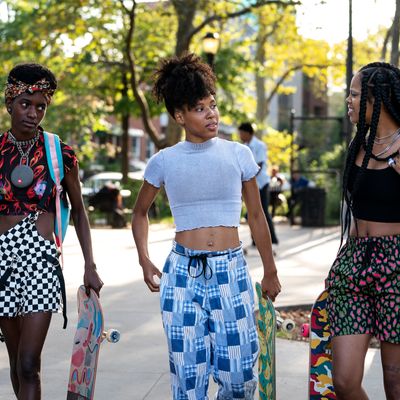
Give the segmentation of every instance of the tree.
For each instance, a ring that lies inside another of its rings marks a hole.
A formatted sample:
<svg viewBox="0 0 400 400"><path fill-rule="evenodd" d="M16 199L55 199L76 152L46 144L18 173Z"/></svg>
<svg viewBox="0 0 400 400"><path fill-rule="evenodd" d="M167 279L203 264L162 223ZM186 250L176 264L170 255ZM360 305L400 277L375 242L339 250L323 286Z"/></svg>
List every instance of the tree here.
<svg viewBox="0 0 400 400"><path fill-rule="evenodd" d="M279 5L271 5L257 11L258 27L255 40L256 48L254 59L255 82L257 98L257 107L255 116L259 126L263 127L268 116L270 104L274 96L278 94L290 94L296 89L292 86L286 84L296 71L302 71L311 78L315 77L320 84L320 89L325 90L327 79L327 68L335 64L328 57L329 46L325 42L302 38L297 32L295 11L293 7L283 7Z"/></svg>
<svg viewBox="0 0 400 400"><path fill-rule="evenodd" d="M390 62L398 67L399 63L399 46L400 24L400 0L396 0L396 5L395 14L391 31L392 37L392 42L391 51Z"/></svg>
<svg viewBox="0 0 400 400"><path fill-rule="evenodd" d="M190 45L191 41L196 34L200 34L207 27L212 23L224 21L247 14L258 8L272 4L281 4L287 6L300 3L296 1L284 0L280 1L276 0L258 0L251 2L246 6L238 6L230 1L212 2L189 0L170 0L175 10L178 25L176 33L176 37L175 54L179 56L190 49ZM139 87L137 80L135 76L136 62L133 56L131 47L135 30L135 20L136 1L132 1L131 7L127 7L123 0L119 0L129 18L126 27L127 32L126 41L126 53L129 63L132 90L142 112L141 116L144 125L147 132L158 148L177 143L180 139L181 131L177 125L171 119L167 130L167 136L164 140L153 127L149 115L146 97ZM199 22L195 24L197 18Z"/></svg>

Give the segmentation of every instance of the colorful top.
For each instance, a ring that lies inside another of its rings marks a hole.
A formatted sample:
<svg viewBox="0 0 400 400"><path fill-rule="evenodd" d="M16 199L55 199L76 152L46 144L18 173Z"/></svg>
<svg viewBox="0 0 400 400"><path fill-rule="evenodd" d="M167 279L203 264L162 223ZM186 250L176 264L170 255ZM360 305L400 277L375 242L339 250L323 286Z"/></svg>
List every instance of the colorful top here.
<svg viewBox="0 0 400 400"><path fill-rule="evenodd" d="M144 175L144 179L153 186L158 188L164 185L176 227L176 232L214 226L239 227L242 202L242 182L252 179L257 173L259 169L249 148L239 143L228 141L218 138L214 138L202 143L195 143L184 141L160 151L149 160Z"/></svg>
<svg viewBox="0 0 400 400"><path fill-rule="evenodd" d="M44 211L55 213L55 206L56 188L51 178L49 173L43 135L42 133L30 152L29 157L29 165L32 169L34 174L34 178L31 185L24 188L19 188L13 185L11 181L11 171L20 164L21 156L17 148L8 138L8 131L0 136L0 215L25 215L36 210L48 184L53 184L51 194L45 202ZM64 174L68 173L78 162L77 158L71 147L61 142L61 146L64 166Z"/></svg>

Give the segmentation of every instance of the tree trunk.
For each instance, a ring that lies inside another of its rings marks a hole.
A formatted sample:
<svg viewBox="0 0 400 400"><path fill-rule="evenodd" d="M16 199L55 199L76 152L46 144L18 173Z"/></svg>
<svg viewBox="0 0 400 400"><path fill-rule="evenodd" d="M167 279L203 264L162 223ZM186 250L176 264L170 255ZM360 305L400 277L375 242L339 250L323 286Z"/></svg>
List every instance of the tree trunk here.
<svg viewBox="0 0 400 400"><path fill-rule="evenodd" d="M136 66L134 56L132 52L132 42L135 29L135 20L136 2L134 1L131 9L124 8L128 16L129 23L125 40L125 55L127 59L130 75L130 85L132 89L134 97L141 111L141 118L145 130L158 149L166 147L166 140L161 138L151 119L149 106L147 100L136 79Z"/></svg>
<svg viewBox="0 0 400 400"><path fill-rule="evenodd" d="M265 120L268 114L268 106L266 101L265 78L264 76L258 73L259 68L257 68L255 74L256 96L256 121L260 126L264 126ZM265 48L265 27L263 23L259 23L259 29L256 40L256 52L255 59L257 64L262 68L265 64L266 59Z"/></svg>
<svg viewBox="0 0 400 400"><path fill-rule="evenodd" d="M130 150L128 145L129 143L129 111L124 109L122 112L121 124L122 132L122 140L121 151L122 155L121 166L123 176L122 181L123 183L127 183L128 179L129 166L130 154ZM127 76L125 72L123 72L122 79L123 87L121 92L123 99L128 98L128 81Z"/></svg>
<svg viewBox="0 0 400 400"><path fill-rule="evenodd" d="M180 56L189 51L190 40L192 36L189 34L193 29L193 20L197 9L198 1L196 0L171 0L178 19L178 27L176 37L175 55ZM166 133L166 139L167 145L173 145L179 142L182 137L182 128L177 124L173 118L169 118Z"/></svg>
<svg viewBox="0 0 400 400"><path fill-rule="evenodd" d="M400 24L400 0L396 0L396 8L395 15L393 23L392 38L392 44L390 62L396 66L398 66L399 62L399 46Z"/></svg>
<svg viewBox="0 0 400 400"><path fill-rule="evenodd" d="M171 0L177 16L178 20L178 28L176 37L176 41L175 54L178 56L189 50L189 46L191 37L190 32L194 31L193 30L193 22L197 7L199 1L195 0Z"/></svg>

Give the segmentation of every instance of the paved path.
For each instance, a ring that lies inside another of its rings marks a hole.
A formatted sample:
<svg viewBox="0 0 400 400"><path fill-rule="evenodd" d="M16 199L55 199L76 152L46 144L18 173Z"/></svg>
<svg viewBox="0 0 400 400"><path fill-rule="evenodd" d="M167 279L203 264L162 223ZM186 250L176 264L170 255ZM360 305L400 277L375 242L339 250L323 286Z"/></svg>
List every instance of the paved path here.
<svg viewBox="0 0 400 400"><path fill-rule="evenodd" d="M129 230L94 229L92 233L95 253L99 271L106 285L101 296L107 326L119 329L123 335L120 343L113 345L105 343L101 351L95 400L170 400L168 365L166 345L162 329L157 295L149 293L142 280L142 276ZM338 248L338 228L313 228L290 227L285 224L277 224L277 230L281 243L278 249L277 264L283 290L276 302L277 307L298 304L311 304L323 287L323 282ZM59 314L54 317L43 354L43 400L65 400L69 361L76 320L76 289L82 279L82 261L74 230L69 229L65 244L65 276L67 287L69 324L66 331L62 331L62 318ZM277 368L278 400L306 400L307 394L308 344L277 339ZM150 233L150 253L155 263L161 268L170 248L174 230L159 226L153 226ZM384 400L378 354L377 350L370 350L366 362L365 385L372 400ZM0 400L14 399L8 377L8 361L4 345L0 345ZM253 280L259 280L262 275L262 266L256 250L249 248L247 259ZM244 226L241 230L241 238L244 243L249 243L248 227ZM212 382L210 393L216 386Z"/></svg>

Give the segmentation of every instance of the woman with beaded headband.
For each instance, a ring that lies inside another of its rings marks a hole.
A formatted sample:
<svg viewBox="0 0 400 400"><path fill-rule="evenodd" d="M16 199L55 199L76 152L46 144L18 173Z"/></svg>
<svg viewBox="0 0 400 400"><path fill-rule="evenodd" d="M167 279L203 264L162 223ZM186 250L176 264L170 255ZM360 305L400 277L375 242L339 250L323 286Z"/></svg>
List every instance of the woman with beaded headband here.
<svg viewBox="0 0 400 400"><path fill-rule="evenodd" d="M333 363L333 381L338 400L364 400L369 398L361 386L365 357L372 335L381 342L381 354L386 398L392 400L400 398L400 155L400 70L391 64L376 62L362 67L353 77L347 102L350 121L357 126L356 134L349 147L344 172L343 182L342 239L348 235L345 245L341 246L327 279L328 296L328 309L332 335Z"/></svg>
<svg viewBox="0 0 400 400"><path fill-rule="evenodd" d="M11 381L16 397L20 399L41 399L40 367L41 353L53 313L63 308L65 318L65 287L58 259L59 251L54 239L54 223L56 188L52 181L47 163L42 122L57 86L56 80L52 72L39 64L26 63L15 66L9 73L5 91L5 103L11 120L10 129L0 136L0 328L3 333L9 356ZM84 283L87 288L93 288L98 294L103 284L97 273L93 257L89 225L81 194L77 159L71 147L61 142L61 147L64 166L64 177L61 184L71 203L71 213L85 261Z"/></svg>

